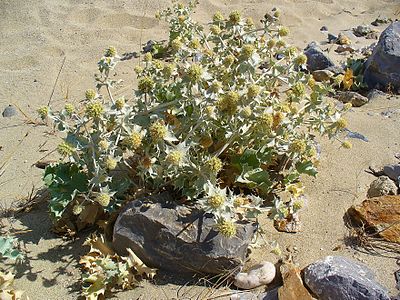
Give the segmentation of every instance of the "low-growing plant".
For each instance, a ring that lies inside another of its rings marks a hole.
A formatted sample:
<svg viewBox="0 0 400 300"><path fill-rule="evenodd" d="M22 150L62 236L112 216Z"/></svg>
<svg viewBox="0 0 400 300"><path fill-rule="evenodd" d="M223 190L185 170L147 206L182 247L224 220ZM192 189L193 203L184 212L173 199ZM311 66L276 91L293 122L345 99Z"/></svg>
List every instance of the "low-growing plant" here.
<svg viewBox="0 0 400 300"><path fill-rule="evenodd" d="M127 199L126 192L157 193L165 189L175 192L180 203L197 205L215 216L217 230L229 238L236 233L236 219L254 219L261 211L260 207L265 204L271 208L271 218L284 219L292 217L304 206L303 187L299 179L302 174L315 176L319 153L315 133L333 137L348 125L335 106L323 96L333 91L330 85L315 82L310 75L302 71L308 58L296 48L287 44L285 38L289 33L289 28L279 25L279 10L265 16L258 28L251 18L244 19L239 11L233 11L227 17L218 12L205 28L190 17L196 3L191 1L188 6L177 3L156 16L169 22L169 41L164 46L158 44L154 50L161 59L155 59L151 52L144 54L142 62L135 67L138 83L131 101L123 97L114 100L112 90L118 82L109 77L120 59L115 48L111 46L99 61L96 90L88 89L78 108L68 103L63 110L56 112L48 107L39 108L40 117L51 119L56 129L66 134L57 149L66 161L46 168L45 181L51 192L50 211L55 220L74 215L83 223L93 224L95 219L114 211ZM288 197L278 197L279 193L286 193Z"/></svg>

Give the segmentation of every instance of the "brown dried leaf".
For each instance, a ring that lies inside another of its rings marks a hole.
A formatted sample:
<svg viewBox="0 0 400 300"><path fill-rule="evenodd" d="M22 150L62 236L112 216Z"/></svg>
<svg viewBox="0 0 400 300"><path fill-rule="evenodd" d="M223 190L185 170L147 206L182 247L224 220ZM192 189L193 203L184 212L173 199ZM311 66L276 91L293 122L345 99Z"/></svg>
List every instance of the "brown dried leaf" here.
<svg viewBox="0 0 400 300"><path fill-rule="evenodd" d="M129 256L125 258L129 266L130 267L134 267L140 275L144 275L152 280L156 274L157 269L153 269L146 266L136 255L131 249L127 248L127 253L128 251Z"/></svg>

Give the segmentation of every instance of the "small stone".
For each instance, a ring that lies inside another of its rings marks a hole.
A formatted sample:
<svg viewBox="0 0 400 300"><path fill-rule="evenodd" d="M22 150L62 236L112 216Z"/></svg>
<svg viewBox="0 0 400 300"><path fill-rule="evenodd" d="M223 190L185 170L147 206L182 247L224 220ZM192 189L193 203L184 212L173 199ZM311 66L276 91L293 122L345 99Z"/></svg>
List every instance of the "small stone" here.
<svg viewBox="0 0 400 300"><path fill-rule="evenodd" d="M258 287L262 285L266 285L273 281L275 277L276 273L275 265L269 262L265 261L256 265L249 269L248 273L242 272L239 273L235 276L234 281L235 286L242 289L252 289Z"/></svg>
<svg viewBox="0 0 400 300"><path fill-rule="evenodd" d="M362 264L340 256L328 256L321 260L315 262L304 269L304 275L305 283L312 292L316 295L318 299L325 300L382 300L391 300L386 289L375 281L375 275L369 268Z"/></svg>
<svg viewBox="0 0 400 300"><path fill-rule="evenodd" d="M385 176L380 176L380 177L376 179L371 183L367 193L367 196L370 198L382 196L387 195L396 195L398 189L396 185L389 177Z"/></svg>
<svg viewBox="0 0 400 300"><path fill-rule="evenodd" d="M340 33L337 39L336 43L340 45L350 45L351 43L351 41L349 37L343 33Z"/></svg>
<svg viewBox="0 0 400 300"><path fill-rule="evenodd" d="M371 25L375 26L379 26L383 24L387 24L391 22L392 20L388 18L384 17L386 18L384 18L379 17L375 19L371 24Z"/></svg>
<svg viewBox="0 0 400 300"><path fill-rule="evenodd" d="M290 263L284 263L280 268L283 280L283 286L279 288L278 292L278 296L279 300L291 300L296 299L307 300L311 300L313 299L308 290L304 287L303 282L301 276L301 270L297 267Z"/></svg>
<svg viewBox="0 0 400 300"><path fill-rule="evenodd" d="M400 176L400 164L391 164L393 165L388 165L384 166L383 171L383 173L391 179L398 183L400 182L399 178Z"/></svg>
<svg viewBox="0 0 400 300"><path fill-rule="evenodd" d="M366 25L360 25L355 28L353 28L353 33L358 37L366 36L368 34L372 32L370 26Z"/></svg>
<svg viewBox="0 0 400 300"><path fill-rule="evenodd" d="M335 50L335 52L340 53L348 52L352 53L356 51L356 48L352 46L348 45L339 45Z"/></svg>
<svg viewBox="0 0 400 300"><path fill-rule="evenodd" d="M260 300L279 300L278 295L278 291L279 287L273 289L261 294L258 298Z"/></svg>
<svg viewBox="0 0 400 300"><path fill-rule="evenodd" d="M332 34L328 33L328 43L332 44L336 43L336 42L338 39L338 37Z"/></svg>
<svg viewBox="0 0 400 300"><path fill-rule="evenodd" d="M347 212L348 215L354 226L362 226L369 229L368 233L372 235L376 234L386 241L396 243L400 243L400 195L389 195L385 196L377 197L365 200L359 205L350 207Z"/></svg>
<svg viewBox="0 0 400 300"><path fill-rule="evenodd" d="M335 74L333 75L343 74L345 73L344 69L342 67L338 66L334 65L336 66L331 66L325 69L326 70L331 72Z"/></svg>
<svg viewBox="0 0 400 300"><path fill-rule="evenodd" d="M315 80L321 82L326 81L330 81L330 80L334 74L334 73L330 72L332 71L326 70L317 70L312 73L312 74Z"/></svg>
<svg viewBox="0 0 400 300"><path fill-rule="evenodd" d="M339 95L338 100L343 103L351 103L353 107L359 107L365 105L367 102L368 104L368 98L356 92L350 91L344 91L346 92L341 92Z"/></svg>
<svg viewBox="0 0 400 300"><path fill-rule="evenodd" d="M230 300L258 300L258 296L253 293L245 291L232 291L232 293L230 297Z"/></svg>
<svg viewBox="0 0 400 300"><path fill-rule="evenodd" d="M328 30L327 26L323 26L320 28L321 29L319 30L324 32L328 31Z"/></svg>
<svg viewBox="0 0 400 300"><path fill-rule="evenodd" d="M379 37L379 33L375 31L373 31L371 32L366 35L365 36L366 39L373 39L377 40Z"/></svg>
<svg viewBox="0 0 400 300"><path fill-rule="evenodd" d="M153 48L155 44L155 42L151 40L149 40L143 48L143 52L146 53L153 51Z"/></svg>
<svg viewBox="0 0 400 300"><path fill-rule="evenodd" d="M370 101L375 101L381 99L388 99L390 96L382 91L376 89L373 89L368 93L367 97L369 100Z"/></svg>
<svg viewBox="0 0 400 300"><path fill-rule="evenodd" d="M334 64L330 58L324 53L322 51L317 45L314 41L313 43L311 43L305 48L304 53L307 57L307 69L311 72L318 70L322 70L335 65Z"/></svg>
<svg viewBox="0 0 400 300"><path fill-rule="evenodd" d="M4 110L2 114L3 117L12 117L16 115L17 115L17 111L15 107L11 105L8 105Z"/></svg>

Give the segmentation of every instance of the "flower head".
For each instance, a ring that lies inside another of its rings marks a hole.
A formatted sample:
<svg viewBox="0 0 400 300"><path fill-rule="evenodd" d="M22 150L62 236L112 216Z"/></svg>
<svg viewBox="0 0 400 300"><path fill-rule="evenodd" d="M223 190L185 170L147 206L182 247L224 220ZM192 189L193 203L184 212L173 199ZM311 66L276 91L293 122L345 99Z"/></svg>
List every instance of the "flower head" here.
<svg viewBox="0 0 400 300"><path fill-rule="evenodd" d="M113 158L111 157L107 157L105 161L105 167L109 170L113 170L115 169L117 165L117 161Z"/></svg>
<svg viewBox="0 0 400 300"><path fill-rule="evenodd" d="M303 53L300 54L294 59L294 63L297 65L303 65L307 63L307 56Z"/></svg>
<svg viewBox="0 0 400 300"><path fill-rule="evenodd" d="M306 151L307 145L305 141L301 139L297 139L293 141L289 148L289 150L293 152L300 153L300 154Z"/></svg>
<svg viewBox="0 0 400 300"><path fill-rule="evenodd" d="M89 89L85 91L85 96L86 100L90 100L88 101L95 99L97 95L95 90L91 89Z"/></svg>
<svg viewBox="0 0 400 300"><path fill-rule="evenodd" d="M117 51L115 47L111 46L106 50L105 56L108 57L115 57L117 55Z"/></svg>
<svg viewBox="0 0 400 300"><path fill-rule="evenodd" d="M73 104L69 103L67 103L64 108L66 112L70 115L74 112L75 108Z"/></svg>
<svg viewBox="0 0 400 300"><path fill-rule="evenodd" d="M118 98L115 102L115 106L117 109L118 110L122 110L124 108L125 104L125 99L122 97Z"/></svg>
<svg viewBox="0 0 400 300"><path fill-rule="evenodd" d="M141 78L140 79L138 83L138 90L143 93L149 93L152 91L154 84L154 83L153 79L147 76Z"/></svg>
<svg viewBox="0 0 400 300"><path fill-rule="evenodd" d="M244 59L248 59L252 57L252 56L255 51L255 49L254 45L251 44L247 44L243 46L241 52L242 56Z"/></svg>
<svg viewBox="0 0 400 300"><path fill-rule="evenodd" d="M220 234L224 236L225 237L230 238L236 235L237 231L237 229L235 223L231 220L220 218L217 222L216 227Z"/></svg>
<svg viewBox="0 0 400 300"><path fill-rule="evenodd" d="M278 31L278 35L283 37L284 36L290 35L289 34L289 29L287 27L283 27L283 26L279 28Z"/></svg>
<svg viewBox="0 0 400 300"><path fill-rule="evenodd" d="M203 73L202 67L198 64L193 64L188 68L187 75L190 81L195 83L200 81Z"/></svg>
<svg viewBox="0 0 400 300"><path fill-rule="evenodd" d="M253 84L248 87L248 89L247 94L249 98L254 98L259 95L260 91L260 86L255 84Z"/></svg>
<svg viewBox="0 0 400 300"><path fill-rule="evenodd" d="M72 155L75 150L75 149L73 145L67 142L61 142L57 147L57 151L60 152L58 153L64 157Z"/></svg>
<svg viewBox="0 0 400 300"><path fill-rule="evenodd" d="M239 23L241 20L241 13L237 10L235 10L231 12L229 16L229 21L235 25L239 24Z"/></svg>
<svg viewBox="0 0 400 300"><path fill-rule="evenodd" d="M238 93L233 91L229 91L220 98L217 103L217 107L220 111L225 112L232 115L236 112L238 103L240 98Z"/></svg>
<svg viewBox="0 0 400 300"><path fill-rule="evenodd" d="M216 25L212 25L210 28L210 32L215 35L219 35L221 32L221 31L220 27Z"/></svg>
<svg viewBox="0 0 400 300"><path fill-rule="evenodd" d="M123 143L128 149L133 150L137 150L142 144L142 134L137 131L133 131L130 135L123 140Z"/></svg>
<svg viewBox="0 0 400 300"><path fill-rule="evenodd" d="M179 38L174 39L171 43L171 48L176 52L180 50L183 46L183 44Z"/></svg>
<svg viewBox="0 0 400 300"><path fill-rule="evenodd" d="M215 13L213 17L213 21L216 22L220 22L224 20L224 16L220 13L222 12L219 12L219 11Z"/></svg>
<svg viewBox="0 0 400 300"><path fill-rule="evenodd" d="M214 174L218 174L222 169L223 165L221 160L217 157L215 156L211 158L206 162L206 168Z"/></svg>
<svg viewBox="0 0 400 300"><path fill-rule="evenodd" d="M48 115L49 111L49 107L47 106L42 106L44 107L40 107L37 111L41 119L44 120Z"/></svg>
<svg viewBox="0 0 400 300"><path fill-rule="evenodd" d="M346 149L351 149L352 147L352 143L349 141L344 141L341 146Z"/></svg>
<svg viewBox="0 0 400 300"><path fill-rule="evenodd" d="M163 121L159 120L151 124L149 128L150 137L151 137L153 141L159 141L165 139L166 135L167 136L168 131Z"/></svg>
<svg viewBox="0 0 400 300"><path fill-rule="evenodd" d="M106 207L110 204L111 196L107 193L99 193L95 199L95 201L101 205L101 206Z"/></svg>
<svg viewBox="0 0 400 300"><path fill-rule="evenodd" d="M94 101L86 105L86 111L85 111L87 116L93 118L98 118L103 114L104 108L101 102L97 101Z"/></svg>
<svg viewBox="0 0 400 300"><path fill-rule="evenodd" d="M343 118L339 118L335 123L336 128L339 129L343 129L347 127L348 125L348 124L347 120Z"/></svg>

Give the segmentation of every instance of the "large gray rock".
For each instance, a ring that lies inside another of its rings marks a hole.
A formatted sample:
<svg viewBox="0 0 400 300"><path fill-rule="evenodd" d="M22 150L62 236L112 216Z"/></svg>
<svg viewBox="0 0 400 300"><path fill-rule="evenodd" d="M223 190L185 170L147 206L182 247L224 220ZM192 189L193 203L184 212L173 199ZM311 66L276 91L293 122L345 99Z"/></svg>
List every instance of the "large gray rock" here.
<svg viewBox="0 0 400 300"><path fill-rule="evenodd" d="M392 165L388 165L384 166L383 171L384 174L396 182L396 183L400 183L399 181L400 175L400 164L394 164Z"/></svg>
<svg viewBox="0 0 400 300"><path fill-rule="evenodd" d="M304 269L304 275L305 283L314 294L321 300L391 300L385 288L375 281L375 276L371 270L363 264L357 263L347 258L339 256L327 256L322 260L315 262Z"/></svg>
<svg viewBox="0 0 400 300"><path fill-rule="evenodd" d="M162 195L134 201L128 204L121 212L114 226L113 247L121 255L126 255L126 248L131 248L135 253L146 265L181 273L206 273L217 274L238 269L244 263L248 248L255 231L255 226L249 223L237 224L237 235L231 238L226 238L214 230L215 222L211 215L205 214L196 209L190 209L184 206L177 206L172 204L174 199L167 193Z"/></svg>
<svg viewBox="0 0 400 300"><path fill-rule="evenodd" d="M318 47L316 43L310 43L305 49L304 53L307 57L307 69L311 72L313 72L317 70L321 70L334 66L334 64L330 58Z"/></svg>
<svg viewBox="0 0 400 300"><path fill-rule="evenodd" d="M369 88L390 89L395 91L400 88L400 22L394 22L386 28L380 37L377 45L372 54L367 61L364 76L365 82L368 84Z"/></svg>
<svg viewBox="0 0 400 300"><path fill-rule="evenodd" d="M350 91L343 91L345 92L340 92L338 95L338 100L343 103L351 103L353 107L359 107L364 105L369 102L369 99L366 97L356 92Z"/></svg>

